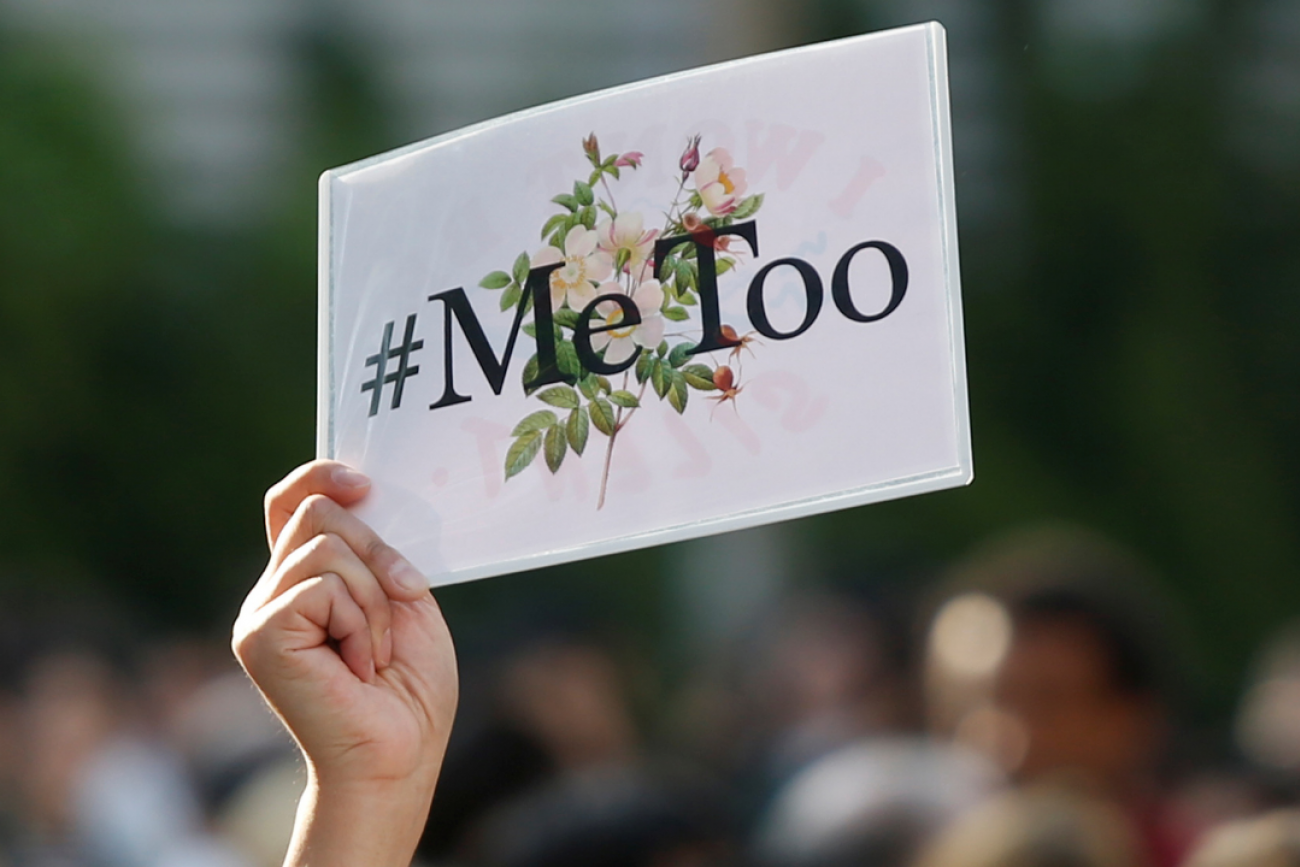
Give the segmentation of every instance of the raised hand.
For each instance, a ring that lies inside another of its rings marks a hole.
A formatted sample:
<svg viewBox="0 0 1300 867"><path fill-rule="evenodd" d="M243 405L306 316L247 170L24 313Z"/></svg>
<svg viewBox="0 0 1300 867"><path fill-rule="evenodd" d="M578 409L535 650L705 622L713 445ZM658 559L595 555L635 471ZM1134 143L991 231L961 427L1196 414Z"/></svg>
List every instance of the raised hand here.
<svg viewBox="0 0 1300 867"><path fill-rule="evenodd" d="M299 468L268 492L265 507L270 560L247 599L234 626L233 647L241 663L296 739L307 760L309 780L286 864L407 865L424 823L453 722L458 691L455 657L450 635L423 576L345 507L362 499L370 488L366 477L336 462L318 461Z"/></svg>

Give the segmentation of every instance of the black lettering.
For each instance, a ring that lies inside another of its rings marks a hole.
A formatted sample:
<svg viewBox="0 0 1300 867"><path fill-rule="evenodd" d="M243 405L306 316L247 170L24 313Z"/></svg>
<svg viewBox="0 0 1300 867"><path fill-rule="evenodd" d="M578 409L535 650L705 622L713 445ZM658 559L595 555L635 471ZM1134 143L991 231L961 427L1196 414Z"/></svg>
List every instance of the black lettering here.
<svg viewBox="0 0 1300 867"><path fill-rule="evenodd" d="M717 285L716 256L713 241L717 236L738 235L746 241L754 255L758 255L756 220L713 229L702 229L692 234L663 238L656 241L654 249L654 271L658 277L664 257L683 243L694 243L699 267L699 291L703 333L701 340L688 354L714 351L732 346L722 335Z"/></svg>
<svg viewBox="0 0 1300 867"><path fill-rule="evenodd" d="M760 334L775 340L784 340L799 336L811 326L819 314L823 303L824 292L820 276L810 263L798 258L790 257L772 261L763 267L751 281L747 298L747 310L751 323ZM772 326L766 312L763 290L767 275L774 269L784 265L794 267L799 273L804 284L806 299L806 310L804 320L794 331L780 332Z"/></svg>
<svg viewBox="0 0 1300 867"><path fill-rule="evenodd" d="M834 302L844 316L856 322L873 322L884 318L894 311L902 301L907 291L909 276L906 260L897 248L885 241L867 241L852 247L841 257L834 270L832 282L832 294ZM863 314L854 305L850 292L848 273L853 257L859 252L866 249L877 249L883 254L889 266L891 277L891 299L880 313L872 315Z"/></svg>
<svg viewBox="0 0 1300 867"><path fill-rule="evenodd" d="M519 332L528 306L524 300L520 301L502 357L498 360L463 289L457 288L429 296L428 301L441 301L446 309L444 335L444 392L438 401L430 405L431 410L468 402L472 398L455 392L453 372L453 319L457 322L494 394L501 393ZM556 263L530 270L525 289L525 297L532 295L539 367L538 376L527 384L527 388L566 381L558 366L548 276L564 263Z"/></svg>

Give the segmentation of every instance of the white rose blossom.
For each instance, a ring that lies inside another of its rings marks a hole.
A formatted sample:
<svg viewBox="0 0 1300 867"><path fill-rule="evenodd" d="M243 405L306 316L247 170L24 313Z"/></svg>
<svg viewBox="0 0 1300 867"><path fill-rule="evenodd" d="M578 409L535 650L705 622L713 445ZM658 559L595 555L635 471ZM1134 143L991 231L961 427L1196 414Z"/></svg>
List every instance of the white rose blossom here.
<svg viewBox="0 0 1300 867"><path fill-rule="evenodd" d="M578 225L569 230L563 241L563 252L548 244L533 256L531 265L535 268L562 262L563 264L550 275L552 309L557 310L567 301L570 308L580 311L597 296L595 285L609 278L613 272L613 261L609 254L599 249L597 232Z"/></svg>
<svg viewBox="0 0 1300 867"><path fill-rule="evenodd" d="M660 311L664 298L664 291L659 281L652 279L640 283L630 296L639 313L641 321L637 324L618 327L625 317L622 309L616 302L610 301L603 302L597 306L597 316L592 319L593 326L611 326L610 330L597 332L591 335L591 346L596 351L605 350L604 359L607 364L618 364L633 356L638 346L651 349L657 346L663 340L665 326ZM607 283L600 287L599 294L625 294L617 284Z"/></svg>

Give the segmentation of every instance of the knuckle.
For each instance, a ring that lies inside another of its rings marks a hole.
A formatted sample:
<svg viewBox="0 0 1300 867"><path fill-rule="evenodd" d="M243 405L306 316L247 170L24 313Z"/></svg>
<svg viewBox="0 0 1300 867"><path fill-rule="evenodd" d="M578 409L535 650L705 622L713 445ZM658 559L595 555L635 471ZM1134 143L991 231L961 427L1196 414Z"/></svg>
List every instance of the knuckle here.
<svg viewBox="0 0 1300 867"><path fill-rule="evenodd" d="M245 618L241 617L236 622L232 630L231 645L232 653L246 670L253 654L254 646L256 642L256 631L249 626Z"/></svg>
<svg viewBox="0 0 1300 867"><path fill-rule="evenodd" d="M341 538L330 532L317 533L303 545L302 556L314 562L332 560L343 552L345 546Z"/></svg>
<svg viewBox="0 0 1300 867"><path fill-rule="evenodd" d="M394 548L378 537L372 537L366 542L364 555L367 561L376 564L389 564L398 556Z"/></svg>
<svg viewBox="0 0 1300 867"><path fill-rule="evenodd" d="M309 495L304 500L300 510L305 520L314 526L318 526L326 520L336 506L332 500L326 496L318 493Z"/></svg>

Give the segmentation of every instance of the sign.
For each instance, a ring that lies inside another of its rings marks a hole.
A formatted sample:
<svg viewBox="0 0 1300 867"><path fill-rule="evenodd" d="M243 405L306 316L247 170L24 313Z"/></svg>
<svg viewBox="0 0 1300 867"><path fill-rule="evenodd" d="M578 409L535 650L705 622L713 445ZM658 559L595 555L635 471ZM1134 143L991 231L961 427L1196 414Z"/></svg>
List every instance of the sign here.
<svg viewBox="0 0 1300 867"><path fill-rule="evenodd" d="M325 173L321 180L319 454L358 466L376 482L358 513L441 585L966 484L972 477L959 289L944 32L932 23L739 60L582 96L473 126Z"/></svg>

